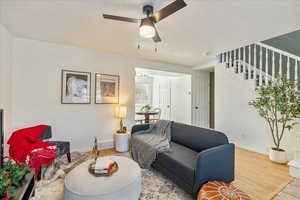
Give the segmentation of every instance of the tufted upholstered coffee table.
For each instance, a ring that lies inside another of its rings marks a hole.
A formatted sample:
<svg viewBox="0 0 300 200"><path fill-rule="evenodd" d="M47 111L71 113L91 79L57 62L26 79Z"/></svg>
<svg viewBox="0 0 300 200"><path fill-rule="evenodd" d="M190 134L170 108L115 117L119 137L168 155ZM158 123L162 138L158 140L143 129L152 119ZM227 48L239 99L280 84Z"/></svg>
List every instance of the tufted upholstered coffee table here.
<svg viewBox="0 0 300 200"><path fill-rule="evenodd" d="M78 166L74 169L66 176L65 181L65 186L64 199L67 200L128 200L138 200L140 195L141 189L141 170L138 164L134 161L128 158L119 156L108 156L119 164L119 170L110 177L95 177L88 172L88 167L92 160L87 161Z"/></svg>

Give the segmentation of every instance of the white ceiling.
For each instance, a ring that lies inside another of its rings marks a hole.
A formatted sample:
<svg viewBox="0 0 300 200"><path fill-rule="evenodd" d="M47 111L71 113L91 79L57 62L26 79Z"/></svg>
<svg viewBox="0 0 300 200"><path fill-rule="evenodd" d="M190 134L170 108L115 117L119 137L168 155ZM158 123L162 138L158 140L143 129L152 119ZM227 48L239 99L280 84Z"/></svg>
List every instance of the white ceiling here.
<svg viewBox="0 0 300 200"><path fill-rule="evenodd" d="M300 0L186 0L188 6L157 24L163 42L158 45L158 52L154 52L154 43L150 40L142 41L143 49L138 51L137 45L141 40L138 35L138 26L134 24L105 20L100 15L104 13L132 17L142 17L142 6L148 3L154 5L156 10L172 2L172 0L0 0L1 14L0 22L8 28L14 36L71 45L122 54L128 56L179 64L194 66L204 63L221 51L244 45L256 41L264 40L282 34L296 30L300 28Z"/></svg>

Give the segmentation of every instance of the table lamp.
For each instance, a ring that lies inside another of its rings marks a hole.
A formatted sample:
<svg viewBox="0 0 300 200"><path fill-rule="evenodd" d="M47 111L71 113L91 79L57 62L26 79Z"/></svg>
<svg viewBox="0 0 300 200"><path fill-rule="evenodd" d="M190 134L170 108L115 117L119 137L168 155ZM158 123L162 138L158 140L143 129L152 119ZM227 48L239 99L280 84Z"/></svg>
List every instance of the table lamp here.
<svg viewBox="0 0 300 200"><path fill-rule="evenodd" d="M116 115L118 119L119 117L120 121L120 129L116 132L119 133L126 133L126 129L123 125L123 119L126 117L127 113L127 107L125 106L118 106L116 109Z"/></svg>

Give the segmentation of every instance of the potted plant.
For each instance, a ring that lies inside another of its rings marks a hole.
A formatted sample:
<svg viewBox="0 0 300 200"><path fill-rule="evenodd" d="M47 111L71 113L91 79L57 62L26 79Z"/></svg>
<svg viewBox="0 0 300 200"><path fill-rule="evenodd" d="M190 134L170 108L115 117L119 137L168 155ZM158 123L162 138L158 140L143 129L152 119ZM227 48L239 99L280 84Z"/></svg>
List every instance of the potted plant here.
<svg viewBox="0 0 300 200"><path fill-rule="evenodd" d="M25 174L27 173L28 169L25 165L19 165L15 163L11 160L9 160L0 170L0 199L8 200L12 195L16 192L17 188L24 177Z"/></svg>
<svg viewBox="0 0 300 200"><path fill-rule="evenodd" d="M142 106L140 110L146 112L150 112L152 108L152 106L148 104L143 106Z"/></svg>
<svg viewBox="0 0 300 200"><path fill-rule="evenodd" d="M256 99L249 102L249 105L254 107L258 111L259 115L265 119L269 126L273 141L274 145L270 150L269 157L272 161L279 163L286 163L286 152L281 147L281 142L286 131L286 130L290 130L297 124L296 119L298 119L300 115L300 94L298 90L298 82L288 80L284 77L278 77L271 83L273 84L262 86L257 88L258 97Z"/></svg>

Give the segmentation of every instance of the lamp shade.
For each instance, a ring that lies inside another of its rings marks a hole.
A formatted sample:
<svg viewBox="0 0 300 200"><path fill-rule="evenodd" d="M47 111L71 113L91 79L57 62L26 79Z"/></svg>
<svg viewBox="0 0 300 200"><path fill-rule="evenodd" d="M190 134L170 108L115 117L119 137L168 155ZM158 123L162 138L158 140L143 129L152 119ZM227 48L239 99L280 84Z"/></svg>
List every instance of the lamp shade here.
<svg viewBox="0 0 300 200"><path fill-rule="evenodd" d="M122 119L126 117L127 115L127 107L125 106L118 106L116 109L116 115L117 117Z"/></svg>

